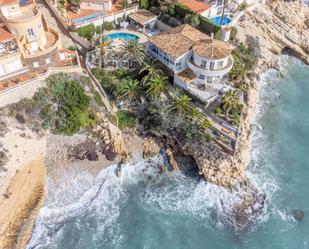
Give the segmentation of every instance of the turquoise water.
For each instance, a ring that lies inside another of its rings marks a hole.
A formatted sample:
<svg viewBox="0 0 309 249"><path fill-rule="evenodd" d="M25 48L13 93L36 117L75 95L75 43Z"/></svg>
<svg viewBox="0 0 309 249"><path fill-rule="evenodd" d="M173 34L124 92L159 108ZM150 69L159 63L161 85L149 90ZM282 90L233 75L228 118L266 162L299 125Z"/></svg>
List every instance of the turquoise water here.
<svg viewBox="0 0 309 249"><path fill-rule="evenodd" d="M222 25L226 25L230 23L231 22L231 18L227 15L224 15L222 22ZM219 16L209 19L215 24L219 26L221 22L221 16Z"/></svg>
<svg viewBox="0 0 309 249"><path fill-rule="evenodd" d="M267 196L265 210L254 223L249 231L235 234L225 223L230 206L237 201L237 195L221 188L181 173L157 175L162 161L160 157L148 162L140 160L124 167L120 178L115 176L115 166L102 170L96 178L85 172L67 172L58 174L60 185L48 178L48 190L45 204L41 211L31 240L27 248L38 249L155 249L159 248L178 249L302 249L309 248L309 116L306 112L309 108L309 68L295 59L282 56L282 62L287 66L283 73L285 79L280 79L275 71L271 71L264 75L261 81L261 93L257 116L254 122L252 162L248 171L248 176L258 188L265 192ZM294 221L292 213L295 208L305 211L305 219L301 222Z"/></svg>
<svg viewBox="0 0 309 249"><path fill-rule="evenodd" d="M73 22L78 24L81 23L94 19L104 16L104 13L100 12L98 13L96 13L89 15L78 18L72 20Z"/></svg>
<svg viewBox="0 0 309 249"><path fill-rule="evenodd" d="M138 40L139 38L138 36L133 34L127 33L114 33L106 35L108 38L113 39L117 39L132 40Z"/></svg>

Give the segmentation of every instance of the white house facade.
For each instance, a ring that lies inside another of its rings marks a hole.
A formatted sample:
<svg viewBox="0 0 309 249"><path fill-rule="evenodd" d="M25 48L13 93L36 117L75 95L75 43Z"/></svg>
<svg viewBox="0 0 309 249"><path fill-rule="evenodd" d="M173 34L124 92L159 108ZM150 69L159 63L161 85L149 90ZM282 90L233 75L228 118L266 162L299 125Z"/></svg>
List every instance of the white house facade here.
<svg viewBox="0 0 309 249"><path fill-rule="evenodd" d="M231 55L231 49L228 43L213 39L188 25L182 25L171 30L162 33L149 39L149 42L147 50L149 54L157 59L165 65L174 75L174 83L191 94L197 97L202 101L207 104L211 102L217 98L219 94L226 91L231 88L227 84L227 77L233 66L233 58Z"/></svg>

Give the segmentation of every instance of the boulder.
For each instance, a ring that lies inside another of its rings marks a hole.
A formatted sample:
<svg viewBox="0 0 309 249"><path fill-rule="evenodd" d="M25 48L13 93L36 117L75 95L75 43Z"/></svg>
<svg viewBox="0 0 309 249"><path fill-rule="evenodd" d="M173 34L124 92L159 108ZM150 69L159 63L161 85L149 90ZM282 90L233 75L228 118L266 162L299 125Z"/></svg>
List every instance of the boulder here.
<svg viewBox="0 0 309 249"><path fill-rule="evenodd" d="M152 157L158 155L160 152L160 148L156 142L151 138L146 138L143 143L143 157L146 158Z"/></svg>
<svg viewBox="0 0 309 249"><path fill-rule="evenodd" d="M296 221L302 221L304 218L304 211L298 209L293 211L293 216Z"/></svg>
<svg viewBox="0 0 309 249"><path fill-rule="evenodd" d="M177 170L178 169L178 165L176 160L175 159L173 151L172 151L169 147L166 151L168 158L169 162L173 168L173 170Z"/></svg>
<svg viewBox="0 0 309 249"><path fill-rule="evenodd" d="M123 138L121 130L110 122L108 124L108 128L110 140L110 144L111 144L113 148L115 153L118 155L122 155L126 154L126 152Z"/></svg>

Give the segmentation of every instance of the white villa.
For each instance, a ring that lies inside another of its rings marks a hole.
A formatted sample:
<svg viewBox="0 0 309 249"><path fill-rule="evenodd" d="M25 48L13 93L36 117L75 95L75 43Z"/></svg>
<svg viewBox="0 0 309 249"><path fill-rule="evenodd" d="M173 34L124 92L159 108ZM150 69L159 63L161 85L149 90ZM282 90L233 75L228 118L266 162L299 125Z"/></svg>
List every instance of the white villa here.
<svg viewBox="0 0 309 249"><path fill-rule="evenodd" d="M222 14L223 10L223 6L224 0L205 0L201 1L195 0L178 0L179 3L187 7L196 13L197 13L208 18L213 18Z"/></svg>
<svg viewBox="0 0 309 249"><path fill-rule="evenodd" d="M147 51L152 57L156 58L166 66L174 74L174 84L182 88L192 95L197 97L206 104L208 104L215 100L221 94L231 89L227 84L227 76L233 66L233 58L231 54L231 49L229 44L222 41L213 39L197 30L189 25L185 24L149 38Z"/></svg>

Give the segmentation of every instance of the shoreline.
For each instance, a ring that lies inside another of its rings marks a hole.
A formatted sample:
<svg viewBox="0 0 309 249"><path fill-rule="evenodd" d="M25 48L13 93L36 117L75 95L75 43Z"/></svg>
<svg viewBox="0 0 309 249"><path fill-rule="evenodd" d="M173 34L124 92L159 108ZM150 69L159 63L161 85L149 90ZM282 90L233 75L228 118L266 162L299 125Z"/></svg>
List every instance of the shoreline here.
<svg viewBox="0 0 309 249"><path fill-rule="evenodd" d="M34 224L36 216L29 220L29 215L34 210L38 210L43 204L45 193L45 173L44 158L42 157L20 167L10 181L6 191L8 195L0 197L1 214L0 215L0 249L6 249L13 248L22 249L24 248L31 235L32 228ZM24 229L23 229L23 224L25 225ZM22 231L22 234L19 232Z"/></svg>

